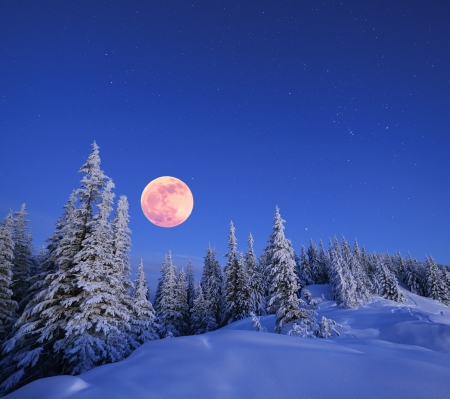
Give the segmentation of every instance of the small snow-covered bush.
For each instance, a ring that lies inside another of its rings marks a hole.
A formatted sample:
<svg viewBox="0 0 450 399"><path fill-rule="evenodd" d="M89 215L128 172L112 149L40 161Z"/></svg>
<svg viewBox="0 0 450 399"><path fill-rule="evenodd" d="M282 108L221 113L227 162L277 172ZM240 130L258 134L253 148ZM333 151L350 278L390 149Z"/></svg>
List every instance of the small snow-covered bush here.
<svg viewBox="0 0 450 399"><path fill-rule="evenodd" d="M333 332L338 336L340 336L340 334L336 329L335 327L343 327L335 321L324 317L323 316L321 320L318 324L318 328L315 332L315 336L319 337L320 338L327 338L331 337Z"/></svg>
<svg viewBox="0 0 450 399"><path fill-rule="evenodd" d="M293 324L292 329L286 333L290 336L311 337L309 338L316 336L314 335L313 324L310 320L306 319L304 319L300 321Z"/></svg>
<svg viewBox="0 0 450 399"><path fill-rule="evenodd" d="M267 329L260 324L260 320L259 319L255 314L256 313L251 312L250 315L252 318L252 325L254 330L258 332L267 332Z"/></svg>

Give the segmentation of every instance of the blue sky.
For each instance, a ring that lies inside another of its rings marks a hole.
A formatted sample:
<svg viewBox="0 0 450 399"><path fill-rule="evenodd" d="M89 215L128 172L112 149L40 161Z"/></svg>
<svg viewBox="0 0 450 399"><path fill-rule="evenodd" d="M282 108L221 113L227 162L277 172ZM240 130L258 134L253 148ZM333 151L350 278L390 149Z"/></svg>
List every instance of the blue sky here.
<svg viewBox="0 0 450 399"><path fill-rule="evenodd" d="M184 267L191 258L199 272L208 242L216 248L223 265L230 219L235 223L239 249L245 251L248 234L252 231L258 255L267 243L276 204L286 222L286 233L297 251L312 238L316 242L343 235L352 242L355 237L369 251L410 253L421 261L430 252L439 263L449 264L450 188L449 134L450 118L450 5L444 1L375 2L345 1L151 1L86 1L72 2L7 0L0 3L0 148L0 208L4 215L26 202L35 245L39 247L50 234L71 191L79 186L78 170L88 156L94 139L98 143L104 171L115 181L117 197L123 193L130 201L133 267L143 257L152 287L165 253L172 250L177 266ZM174 176L189 184L194 196L194 209L190 218L177 228L166 229L151 225L140 210L140 194L149 181L164 175Z"/></svg>

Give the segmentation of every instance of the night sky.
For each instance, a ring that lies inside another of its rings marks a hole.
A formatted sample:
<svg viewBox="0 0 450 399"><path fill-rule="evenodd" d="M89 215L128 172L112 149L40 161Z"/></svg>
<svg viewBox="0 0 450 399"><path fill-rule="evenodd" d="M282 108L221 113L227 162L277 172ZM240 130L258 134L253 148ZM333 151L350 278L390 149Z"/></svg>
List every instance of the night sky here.
<svg viewBox="0 0 450 399"><path fill-rule="evenodd" d="M439 264L450 264L450 3L446 1L255 1L180 1L33 1L9 0L0 2L0 217L26 203L36 248L50 235L72 190L78 188L82 175L77 172L90 153L93 140L99 145L103 171L114 180L116 196L127 195L130 205L133 268L142 256L150 283L153 288L166 252L171 249L176 266L185 267L191 258L199 275L208 242L216 248L220 262L224 266L230 219L235 224L239 250L245 251L248 234L252 231L258 256L270 235L276 204L286 222L285 232L297 252L312 239L317 243L343 234L352 244L355 236L368 252L410 253L420 260L431 253ZM139 203L142 190L152 179L166 175L177 177L189 185L194 196L194 211L184 224L170 229L154 226L144 217Z"/></svg>

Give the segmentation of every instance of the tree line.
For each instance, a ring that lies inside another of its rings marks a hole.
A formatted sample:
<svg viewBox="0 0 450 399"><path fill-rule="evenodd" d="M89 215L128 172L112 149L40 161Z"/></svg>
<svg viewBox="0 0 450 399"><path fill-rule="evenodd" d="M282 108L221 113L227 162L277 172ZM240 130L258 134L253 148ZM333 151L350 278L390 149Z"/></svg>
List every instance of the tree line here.
<svg viewBox="0 0 450 399"><path fill-rule="evenodd" d="M255 329L263 331L257 316L276 314L276 332L280 333L285 325L294 322L290 335L329 337L337 324L333 320L315 318L314 301L305 287L314 284L330 284L337 304L344 308L363 306L369 302L374 294L402 303L406 300L399 286L403 285L412 292L450 305L450 277L446 269L437 265L430 255L422 264L409 255L369 254L354 241L353 249L345 239L330 241L326 250L321 240L318 248L311 239L307 250L303 245L299 256L295 253L291 241L285 237L283 220L277 206L267 247L259 257L255 255L253 236L249 234L246 252L238 251L234 224L230 223L225 268L220 267L215 248L207 247L200 282L196 285L192 262L178 272L169 251L163 263L153 306L149 299L149 291L141 260L134 283L130 279L131 269L128 255L131 245L127 197L120 196L113 215L114 183L100 168L99 148L94 141L91 153L78 172L83 173L79 188L71 193L46 247L37 255L33 255L31 235L28 231L25 204L17 213L10 212L0 226L0 293L1 393L5 394L38 378L64 374L76 375L100 365L122 360L146 341L209 332L235 321L252 316Z"/></svg>

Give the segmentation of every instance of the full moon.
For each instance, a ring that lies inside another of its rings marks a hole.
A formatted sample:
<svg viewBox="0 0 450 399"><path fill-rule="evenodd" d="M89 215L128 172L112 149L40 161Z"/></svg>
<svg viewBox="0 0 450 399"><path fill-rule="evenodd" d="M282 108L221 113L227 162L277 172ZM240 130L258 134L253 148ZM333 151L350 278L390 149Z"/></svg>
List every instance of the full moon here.
<svg viewBox="0 0 450 399"><path fill-rule="evenodd" d="M191 214L193 207L193 196L191 191L187 185L182 181L174 177L168 176L164 176L153 180L146 186L142 193L141 200L141 205L144 215L154 224L161 227L174 227L184 222Z"/></svg>

